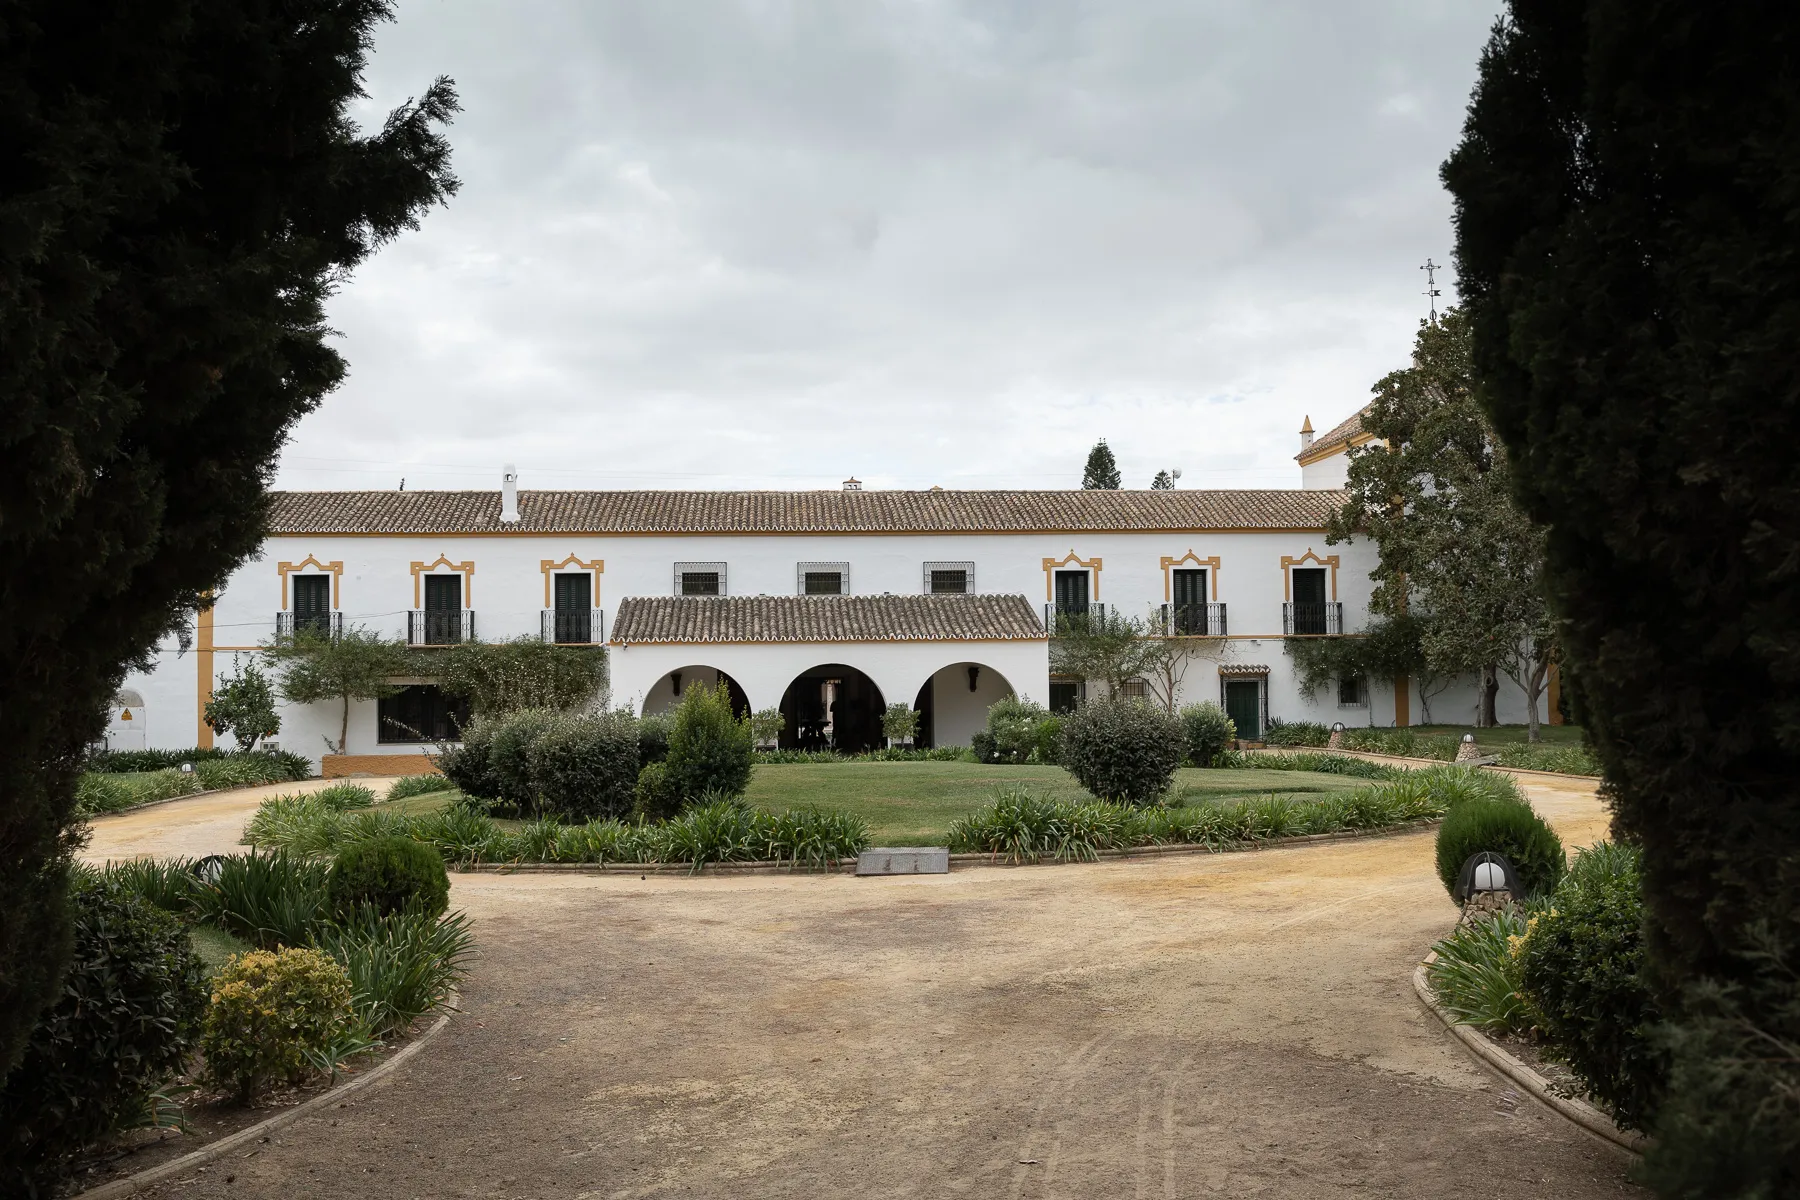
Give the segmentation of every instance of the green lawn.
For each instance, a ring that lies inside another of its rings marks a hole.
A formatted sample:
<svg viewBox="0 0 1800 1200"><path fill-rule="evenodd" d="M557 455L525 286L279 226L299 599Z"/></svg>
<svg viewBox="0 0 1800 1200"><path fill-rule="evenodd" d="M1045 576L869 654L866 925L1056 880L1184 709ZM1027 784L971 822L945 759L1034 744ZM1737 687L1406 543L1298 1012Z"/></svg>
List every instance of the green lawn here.
<svg viewBox="0 0 1800 1200"><path fill-rule="evenodd" d="M1410 727L1413 732L1423 735L1451 736L1459 739L1465 734L1473 734L1479 746L1493 746L1521 744L1527 742L1528 726L1522 725L1505 725L1484 729L1471 726L1449 725L1422 725ZM1539 726L1541 742L1547 745L1579 745L1583 739L1580 727L1569 725L1555 726L1543 724Z"/></svg>
<svg viewBox="0 0 1800 1200"><path fill-rule="evenodd" d="M1014 784L1054 797L1078 800L1092 799L1062 768L1050 766L994 766L963 762L857 762L828 764L770 764L757 766L746 797L751 803L777 812L808 805L854 812L868 822L875 845L943 845L950 821L989 802L995 785ZM1185 768L1176 772L1175 792L1205 798L1342 791L1371 781L1335 775L1269 770L1207 770Z"/></svg>
<svg viewBox="0 0 1800 1200"><path fill-rule="evenodd" d="M196 924L189 929L189 938L210 974L218 972L232 955L245 952L253 948L250 944L223 930L207 925Z"/></svg>

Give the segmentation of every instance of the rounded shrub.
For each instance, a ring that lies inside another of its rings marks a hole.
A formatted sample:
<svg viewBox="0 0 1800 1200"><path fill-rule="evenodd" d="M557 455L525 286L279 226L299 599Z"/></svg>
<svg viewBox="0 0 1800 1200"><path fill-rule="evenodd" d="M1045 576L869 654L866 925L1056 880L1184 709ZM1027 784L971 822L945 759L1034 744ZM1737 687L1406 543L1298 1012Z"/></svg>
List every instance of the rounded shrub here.
<svg viewBox="0 0 1800 1200"><path fill-rule="evenodd" d="M448 747L438 757L436 765L450 783L468 797L490 800L499 799L498 784L492 773L491 743L496 723L478 716L462 728L462 743Z"/></svg>
<svg viewBox="0 0 1800 1200"><path fill-rule="evenodd" d="M549 723L529 745L526 755L531 788L537 798L537 810L576 820L623 815L632 807L639 768L638 724L626 713L609 712L576 716L562 716Z"/></svg>
<svg viewBox="0 0 1800 1200"><path fill-rule="evenodd" d="M1178 717L1139 699L1111 696L1084 703L1063 720L1062 764L1080 785L1099 798L1141 805L1153 803L1166 792L1187 750L1184 726Z"/></svg>
<svg viewBox="0 0 1800 1200"><path fill-rule="evenodd" d="M366 906L384 915L401 911L421 912L434 917L447 909L449 882L440 852L433 846L408 836L380 836L350 843L336 855L327 884L327 901L332 912L345 917Z"/></svg>
<svg viewBox="0 0 1800 1200"><path fill-rule="evenodd" d="M1523 800L1472 797L1453 804L1438 831L1435 860L1440 878L1452 896L1464 862L1476 852L1492 851L1503 855L1515 867L1527 897L1548 894L1566 872L1565 850L1556 832Z"/></svg>
<svg viewBox="0 0 1800 1200"><path fill-rule="evenodd" d="M1555 891L1548 909L1531 918L1519 949L1521 993L1531 1007L1535 1026L1594 1095L1610 1105L1621 1127L1644 1128L1655 1112L1666 1081L1666 1059L1648 1035L1660 1016L1643 978L1642 899L1636 860L1608 847L1580 853L1568 879Z"/></svg>
<svg viewBox="0 0 1800 1200"><path fill-rule="evenodd" d="M537 798L530 771L530 750L536 739L559 722L561 714L547 709L525 709L510 713L497 721L489 742L489 769L496 792L494 798L527 812L537 811Z"/></svg>
<svg viewBox="0 0 1800 1200"><path fill-rule="evenodd" d="M754 761L754 742L749 718L740 719L733 711L729 690L723 682L714 687L689 686L674 714L665 766L667 784L683 804L713 792L733 797L740 796L748 789Z"/></svg>
<svg viewBox="0 0 1800 1200"><path fill-rule="evenodd" d="M1031 761L1039 745L1040 728L1049 715L1040 704L1010 694L989 707L985 732L971 739L981 762L1003 764L1023 764Z"/></svg>
<svg viewBox="0 0 1800 1200"><path fill-rule="evenodd" d="M340 781L310 794L313 801L322 806L338 812L367 808L375 804L375 796L371 789L363 785Z"/></svg>
<svg viewBox="0 0 1800 1200"><path fill-rule="evenodd" d="M1221 756L1236 738L1235 723L1218 704L1209 701L1183 706L1179 713L1186 743L1186 757L1189 764L1196 767L1212 767L1217 765Z"/></svg>
<svg viewBox="0 0 1800 1200"><path fill-rule="evenodd" d="M200 1030L206 1004L205 969L180 921L114 881L91 879L78 883L73 892L73 955L55 1002L38 1018L19 1062L0 1091L0 1195L48 1194L72 1155L125 1125L141 1111L146 1097L178 1074Z"/></svg>
<svg viewBox="0 0 1800 1200"><path fill-rule="evenodd" d="M678 813L682 805L681 797L670 787L666 762L652 762L640 767L634 793L632 815L641 821L654 822L670 819Z"/></svg>
<svg viewBox="0 0 1800 1200"><path fill-rule="evenodd" d="M234 1089L240 1101L246 1103L273 1078L300 1083L309 1073L309 1057L326 1050L353 1021L351 978L343 966L316 949L286 948L274 951L254 951L233 957L213 980L213 993L203 1021L202 1045L208 1077L217 1085Z"/></svg>
<svg viewBox="0 0 1800 1200"><path fill-rule="evenodd" d="M667 758L672 722L667 714L646 714L637 720L639 764L661 763Z"/></svg>

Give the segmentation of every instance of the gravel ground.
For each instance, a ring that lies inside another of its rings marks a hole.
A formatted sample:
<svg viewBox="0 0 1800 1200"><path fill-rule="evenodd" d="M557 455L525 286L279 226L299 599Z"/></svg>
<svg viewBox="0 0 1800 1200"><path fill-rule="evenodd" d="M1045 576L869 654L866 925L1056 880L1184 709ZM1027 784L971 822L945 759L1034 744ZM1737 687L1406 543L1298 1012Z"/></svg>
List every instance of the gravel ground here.
<svg viewBox="0 0 1800 1200"><path fill-rule="evenodd" d="M386 1085L283 1132L261 1149L153 1191L165 1197L435 1197L840 1196L844 1195L1434 1197L1478 1191L1521 1199L1637 1196L1618 1154L1509 1090L1477 1065L1411 994L1410 969L1456 917L1433 873L1429 832L1304 848L907 878L454 876L453 903L474 916L481 953L452 1026ZM1530 782L1534 801L1574 846L1603 835L1606 818L1588 783Z"/></svg>

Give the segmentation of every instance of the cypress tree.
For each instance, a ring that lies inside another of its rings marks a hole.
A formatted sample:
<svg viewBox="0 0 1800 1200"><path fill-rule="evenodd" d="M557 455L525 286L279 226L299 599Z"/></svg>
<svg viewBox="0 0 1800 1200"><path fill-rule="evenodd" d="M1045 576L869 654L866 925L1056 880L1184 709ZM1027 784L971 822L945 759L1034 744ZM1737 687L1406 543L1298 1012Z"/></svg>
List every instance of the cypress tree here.
<svg viewBox="0 0 1800 1200"><path fill-rule="evenodd" d="M1609 779L1617 833L1642 847L1649 959L1675 1062L1650 1172L1669 1195L1791 1195L1800 1185L1800 1005L1794 971L1800 964L1800 368L1800 10L1790 4L1512 2L1485 51L1461 142L1443 170L1456 204L1458 284L1472 320L1479 391L1514 466L1518 499L1548 531L1547 572L1589 733Z"/></svg>
<svg viewBox="0 0 1800 1200"><path fill-rule="evenodd" d="M1103 438L1091 450L1086 462L1081 487L1085 490L1119 490L1122 486L1122 477L1113 454Z"/></svg>
<svg viewBox="0 0 1800 1200"><path fill-rule="evenodd" d="M84 746L102 733L104 708L127 668L176 627L257 547L265 524L266 485L287 430L342 379L345 364L327 343L323 302L346 271L456 189L440 129L457 107L451 82L441 78L366 137L350 122L373 27L390 15L388 0L134 0L2 0L0 17L0 329L0 583L0 1072L11 1068L36 1015L53 996L71 944L66 885L74 836L73 791Z"/></svg>

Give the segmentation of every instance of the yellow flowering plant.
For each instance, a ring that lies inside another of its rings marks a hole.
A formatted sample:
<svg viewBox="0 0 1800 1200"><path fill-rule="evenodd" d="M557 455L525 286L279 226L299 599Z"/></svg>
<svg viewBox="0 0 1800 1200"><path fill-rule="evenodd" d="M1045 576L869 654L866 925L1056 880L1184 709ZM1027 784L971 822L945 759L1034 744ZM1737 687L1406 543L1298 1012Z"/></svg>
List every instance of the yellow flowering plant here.
<svg viewBox="0 0 1800 1200"><path fill-rule="evenodd" d="M311 1070L310 1059L332 1045L352 1022L352 984L344 966L314 949L282 948L272 951L255 951L233 956L215 978L201 1038L209 1081L234 1090L241 1102L247 1103L273 1078L298 1084Z"/></svg>

